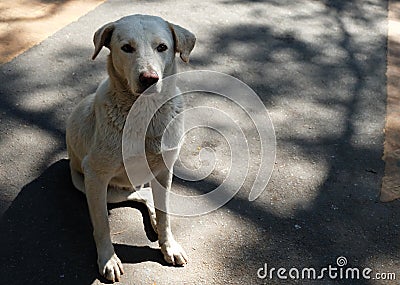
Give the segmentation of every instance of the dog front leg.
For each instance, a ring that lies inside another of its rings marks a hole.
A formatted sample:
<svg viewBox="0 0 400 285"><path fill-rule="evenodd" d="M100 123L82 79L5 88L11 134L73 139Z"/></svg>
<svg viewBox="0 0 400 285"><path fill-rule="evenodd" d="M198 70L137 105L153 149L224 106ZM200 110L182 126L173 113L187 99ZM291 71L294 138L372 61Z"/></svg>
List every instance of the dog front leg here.
<svg viewBox="0 0 400 285"><path fill-rule="evenodd" d="M115 253L111 240L107 208L107 189L109 181L112 178L103 173L97 173L88 161L90 159L85 159L83 163L83 167L85 179L85 184L86 196L93 228L93 234L96 245L98 257L97 261L100 274L110 281L114 282L120 280L120 276L124 273L122 263Z"/></svg>
<svg viewBox="0 0 400 285"><path fill-rule="evenodd" d="M187 263L188 259L186 254L182 247L176 242L172 234L170 225L170 221L168 213L160 209L168 210L168 193L170 190L172 179L172 173L167 169L158 174L157 177L152 181L151 185L153 190L153 194L154 202L156 210L156 219L159 243L162 252L166 261L167 262L174 265L179 265L181 266Z"/></svg>

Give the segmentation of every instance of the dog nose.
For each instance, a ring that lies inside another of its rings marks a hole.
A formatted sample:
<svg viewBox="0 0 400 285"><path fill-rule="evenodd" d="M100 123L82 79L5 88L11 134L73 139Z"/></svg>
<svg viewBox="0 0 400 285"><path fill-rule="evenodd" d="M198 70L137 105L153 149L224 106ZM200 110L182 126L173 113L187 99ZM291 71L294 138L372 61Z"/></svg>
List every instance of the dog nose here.
<svg viewBox="0 0 400 285"><path fill-rule="evenodd" d="M141 72L139 76L139 80L141 84L144 88L147 88L156 83L159 79L158 74L154 71L143 71L145 72Z"/></svg>

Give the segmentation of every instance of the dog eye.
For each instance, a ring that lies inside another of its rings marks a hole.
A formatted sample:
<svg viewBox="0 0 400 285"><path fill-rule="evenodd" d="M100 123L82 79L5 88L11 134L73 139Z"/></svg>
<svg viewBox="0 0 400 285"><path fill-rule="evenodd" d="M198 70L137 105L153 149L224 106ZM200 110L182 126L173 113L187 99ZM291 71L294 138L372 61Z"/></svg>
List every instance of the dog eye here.
<svg viewBox="0 0 400 285"><path fill-rule="evenodd" d="M162 52L168 49L168 47L164 44L163 43L157 46L157 50L158 52Z"/></svg>
<svg viewBox="0 0 400 285"><path fill-rule="evenodd" d="M123 51L127 53L133 53L134 49L131 45L127 44L126 44L122 46L121 49Z"/></svg>

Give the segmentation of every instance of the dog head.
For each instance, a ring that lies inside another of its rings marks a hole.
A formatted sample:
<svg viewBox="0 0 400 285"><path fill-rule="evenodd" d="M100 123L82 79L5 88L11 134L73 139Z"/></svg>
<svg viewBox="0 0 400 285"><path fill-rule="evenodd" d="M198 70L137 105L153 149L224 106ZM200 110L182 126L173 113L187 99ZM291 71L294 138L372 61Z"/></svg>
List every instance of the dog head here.
<svg viewBox="0 0 400 285"><path fill-rule="evenodd" d="M124 82L133 94L140 94L150 86L165 77L174 73L175 65L175 53L180 53L180 57L184 62L188 62L190 53L195 45L196 38L191 32L177 25L171 24L156 16L140 15L133 15L122 18L118 21L109 23L98 29L93 38L95 49L92 59L96 58L103 46L107 47L110 51L110 59L113 69L116 73ZM157 84L157 90L161 91L161 86Z"/></svg>

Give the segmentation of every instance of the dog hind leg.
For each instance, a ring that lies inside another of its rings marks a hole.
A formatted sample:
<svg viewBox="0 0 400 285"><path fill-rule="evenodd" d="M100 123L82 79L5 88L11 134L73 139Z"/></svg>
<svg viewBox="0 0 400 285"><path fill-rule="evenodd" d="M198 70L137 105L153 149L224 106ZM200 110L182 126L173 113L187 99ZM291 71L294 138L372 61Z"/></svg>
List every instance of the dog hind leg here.
<svg viewBox="0 0 400 285"><path fill-rule="evenodd" d="M118 203L126 201L133 201L140 202L146 205L149 215L152 226L157 234L156 220L156 216L152 194L152 190L151 187L145 187L141 186L136 188L121 188L114 186L109 186L107 193L107 203Z"/></svg>
<svg viewBox="0 0 400 285"><path fill-rule="evenodd" d="M85 193L85 189L84 178L83 174L82 174L75 170L71 167L71 174L72 182L75 188L80 191L84 193Z"/></svg>

